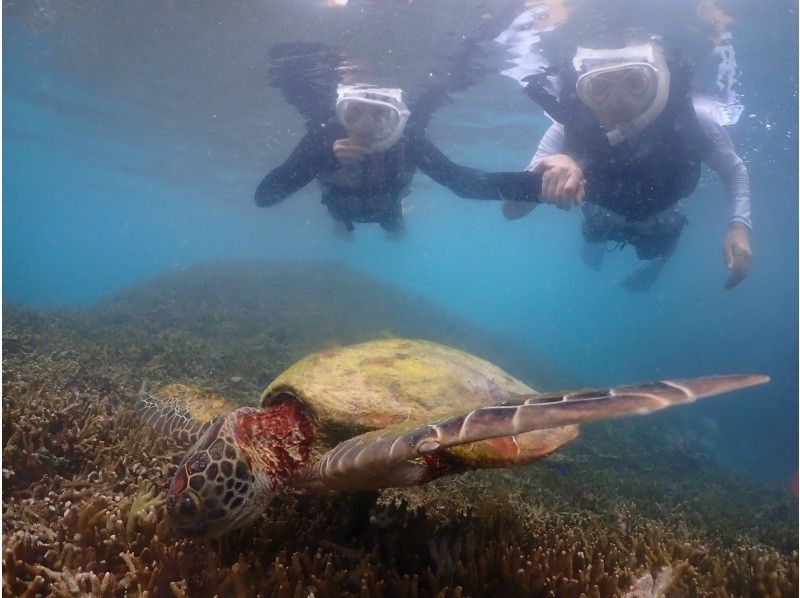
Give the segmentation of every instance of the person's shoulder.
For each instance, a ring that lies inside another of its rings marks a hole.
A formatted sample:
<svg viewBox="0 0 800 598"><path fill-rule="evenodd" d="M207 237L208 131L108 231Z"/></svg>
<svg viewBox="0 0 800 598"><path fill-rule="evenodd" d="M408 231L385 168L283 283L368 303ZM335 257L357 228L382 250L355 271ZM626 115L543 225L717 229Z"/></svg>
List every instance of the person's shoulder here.
<svg viewBox="0 0 800 598"><path fill-rule="evenodd" d="M412 154L423 153L430 148L434 144L427 138L427 128L415 125L409 123L404 130L398 141L394 147L401 148L404 152Z"/></svg>
<svg viewBox="0 0 800 598"><path fill-rule="evenodd" d="M713 138L723 132L723 128L718 119L716 113L716 107L713 100L699 96L691 98L697 120L701 128L706 135Z"/></svg>
<svg viewBox="0 0 800 598"><path fill-rule="evenodd" d="M697 98L693 98L693 102L697 119L701 130L707 139L712 143L707 150L717 152L736 163L741 161L735 150L733 143L728 133L723 125L720 121L718 111L719 105L711 99L701 97Z"/></svg>
<svg viewBox="0 0 800 598"><path fill-rule="evenodd" d="M346 132L344 128L335 117L331 118L307 121L307 134L312 136L329 137L333 136L338 137L346 136Z"/></svg>

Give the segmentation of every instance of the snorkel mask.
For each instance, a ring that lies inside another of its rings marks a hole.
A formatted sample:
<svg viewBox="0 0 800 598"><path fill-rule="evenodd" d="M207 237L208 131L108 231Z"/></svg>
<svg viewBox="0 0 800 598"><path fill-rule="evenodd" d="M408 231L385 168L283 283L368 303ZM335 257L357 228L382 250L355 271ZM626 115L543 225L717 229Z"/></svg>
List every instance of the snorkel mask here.
<svg viewBox="0 0 800 598"><path fill-rule="evenodd" d="M572 63L578 75L576 87L580 100L596 114L610 114L623 112L622 122L616 122L613 129L605 133L612 146L637 135L660 115L666 105L669 94L670 75L662 49L657 43L652 40L646 44L615 49L599 49L579 48Z"/></svg>
<svg viewBox="0 0 800 598"><path fill-rule="evenodd" d="M368 146L370 153L383 151L395 144L400 137L411 114L402 99L401 89L380 88L361 85L338 85L337 92L336 114L339 121L347 130L349 135L360 140Z"/></svg>

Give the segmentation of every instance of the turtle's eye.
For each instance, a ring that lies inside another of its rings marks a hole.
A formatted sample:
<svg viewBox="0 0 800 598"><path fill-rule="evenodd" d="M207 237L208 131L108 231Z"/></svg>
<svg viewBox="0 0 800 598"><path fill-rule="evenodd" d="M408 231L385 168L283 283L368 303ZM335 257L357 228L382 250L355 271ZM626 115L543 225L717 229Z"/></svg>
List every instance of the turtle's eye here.
<svg viewBox="0 0 800 598"><path fill-rule="evenodd" d="M173 517L180 526L184 526L196 523L201 512L198 501L198 497L192 491L187 490L175 499L174 506L170 510Z"/></svg>
<svg viewBox="0 0 800 598"><path fill-rule="evenodd" d="M192 518L197 515L198 510L196 505L192 499L188 496L183 496L178 502L177 508L180 516L186 518Z"/></svg>

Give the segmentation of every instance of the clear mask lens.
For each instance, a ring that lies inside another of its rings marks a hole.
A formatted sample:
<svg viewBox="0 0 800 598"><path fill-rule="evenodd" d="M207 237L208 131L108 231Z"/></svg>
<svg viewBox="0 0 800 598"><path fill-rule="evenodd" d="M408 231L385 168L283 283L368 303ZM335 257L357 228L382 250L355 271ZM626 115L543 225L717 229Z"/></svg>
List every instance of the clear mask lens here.
<svg viewBox="0 0 800 598"><path fill-rule="evenodd" d="M635 102L639 104L644 104L653 100L658 84L657 75L654 69L644 65L633 65L617 69L601 71L595 74L589 73L579 80L578 91L583 102L590 108L594 110L604 110L617 103L624 103Z"/></svg>
<svg viewBox="0 0 800 598"><path fill-rule="evenodd" d="M343 105L341 111L343 123L350 134L369 141L377 141L385 139L392 135L399 124L400 116L398 112L386 106L382 106L355 100L348 100Z"/></svg>
<svg viewBox="0 0 800 598"><path fill-rule="evenodd" d="M642 66L635 66L624 70L620 74L621 83L620 87L629 94L639 96L648 95L653 90L657 84L656 76L653 70Z"/></svg>

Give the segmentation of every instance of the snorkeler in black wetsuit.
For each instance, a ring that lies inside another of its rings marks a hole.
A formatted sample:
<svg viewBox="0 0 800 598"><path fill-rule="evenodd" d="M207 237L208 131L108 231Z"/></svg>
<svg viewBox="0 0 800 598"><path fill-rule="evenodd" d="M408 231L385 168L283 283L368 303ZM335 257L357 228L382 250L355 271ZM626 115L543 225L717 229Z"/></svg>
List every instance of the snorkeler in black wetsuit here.
<svg viewBox="0 0 800 598"><path fill-rule="evenodd" d="M255 194L256 205L263 207L275 205L316 178L322 186L322 199L333 218L352 231L354 222L376 222L389 232L403 231L402 202L417 168L464 198L524 201L537 201L542 177L530 172L489 173L453 164L425 136L427 121L437 105L443 101L443 91L437 90L423 94L410 112L403 101L401 90L338 84L336 99L329 95L316 96L311 106L305 94L298 90L296 72L294 78L277 82L289 100L309 117L307 133L286 161L268 174L259 185ZM272 57L297 56L298 44L291 44L273 48ZM308 56L310 47L316 60L326 56L326 48L317 45L302 44L302 57ZM318 87L327 88L331 82L328 76ZM314 73L318 82L323 69L315 68ZM313 115L320 112L325 115L322 119Z"/></svg>
<svg viewBox="0 0 800 598"><path fill-rule="evenodd" d="M479 199L501 199L521 201L534 201L541 186L540 177L528 172L508 173L487 173L453 164L420 131L407 131L386 151L367 154L359 162L343 163L335 156L334 145L337 140L349 138L346 129L337 123L328 122L312 127L286 161L268 174L258 186L255 196L256 204L261 207L275 205L317 177L322 187L322 203L326 205L333 218L342 222L352 231L354 222L376 222L388 231L397 232L403 225L401 200L406 195L414 172L418 168L437 182L449 188L461 197Z"/></svg>

